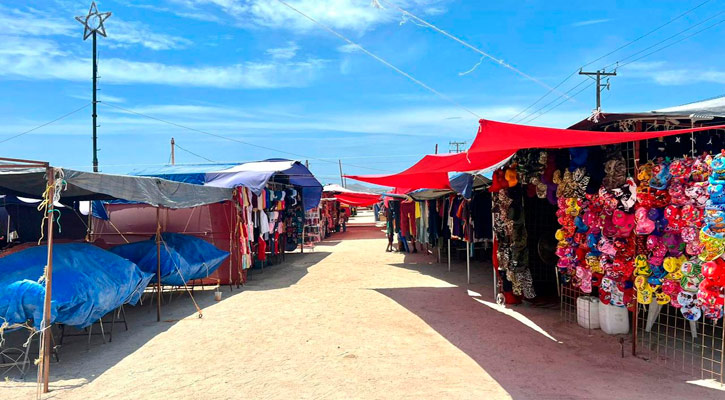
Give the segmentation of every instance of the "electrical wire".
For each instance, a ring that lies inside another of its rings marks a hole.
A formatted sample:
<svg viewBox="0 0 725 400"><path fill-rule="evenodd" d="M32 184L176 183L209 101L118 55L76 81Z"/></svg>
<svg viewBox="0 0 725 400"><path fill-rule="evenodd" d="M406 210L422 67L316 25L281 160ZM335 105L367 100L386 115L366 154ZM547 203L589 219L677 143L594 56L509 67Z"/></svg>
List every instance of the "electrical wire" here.
<svg viewBox="0 0 725 400"><path fill-rule="evenodd" d="M99 103L131 114L140 116L163 123L183 129L226 140L246 145L252 147L260 148L266 150L294 156L303 159L308 159L315 160L332 164L337 164L337 162L319 158L311 157L296 153L281 150L265 146L255 144L223 135L217 134L194 128L156 117L142 113L109 103ZM393 171L379 169L370 167L351 164L346 164L349 166L365 169L383 172L391 172Z"/></svg>
<svg viewBox="0 0 725 400"><path fill-rule="evenodd" d="M406 10L394 3L388 0L380 0L381 2L386 3L397 9L405 15L413 19L447 37L472 50L521 76L551 91L555 91L557 87L552 87L538 79L518 69L507 63L502 59L493 56L442 29ZM466 74L472 71L472 69L465 73Z"/></svg>
<svg viewBox="0 0 725 400"><path fill-rule="evenodd" d="M354 46L369 56L397 72L420 86L462 109L469 113L478 119L481 119L482 117L470 109L464 106L450 97L429 86L421 81L387 61L371 52L365 48L324 24L311 17L283 0L277 0L278 2L329 32L344 41Z"/></svg>
<svg viewBox="0 0 725 400"><path fill-rule="evenodd" d="M37 126L33 128L12 136L4 139L0 140L0 144L25 135L44 127L54 123L63 119L84 109L91 105L93 103L88 103L83 106L79 108L65 114L55 119Z"/></svg>
<svg viewBox="0 0 725 400"><path fill-rule="evenodd" d="M563 101L557 104L553 107L530 119L525 122L526 123L530 123L558 107L565 103L568 100L563 100ZM584 91L589 88L595 84L595 82L590 82L590 83L572 95L572 97L576 97ZM585 82L587 81L583 81L581 82Z"/></svg>
<svg viewBox="0 0 725 400"><path fill-rule="evenodd" d="M619 69L645 58L688 39L725 22L725 18L693 33L652 51L625 63L618 65L617 69ZM644 50L650 49L671 39L691 29L704 23L725 12L725 10L715 15L674 35L651 46ZM525 122L529 123L563 104L562 102L533 118ZM641 54L642 50L625 58L626 59L634 55ZM592 81L588 87L594 84Z"/></svg>
<svg viewBox="0 0 725 400"><path fill-rule="evenodd" d="M203 156L184 148L177 143L179 142L175 142L175 147L179 149L192 155L205 160L212 163L217 163L217 161L213 160Z"/></svg>
<svg viewBox="0 0 725 400"><path fill-rule="evenodd" d="M610 51L599 57L584 64L570 74L554 87L554 89L558 88L574 76L578 71L603 59L623 49L628 47L646 37L647 37L665 27L698 9L713 0L707 0L691 8L662 24L642 35ZM508 120L510 122L540 102L551 94L554 90L549 90L534 102ZM533 113L520 117L519 122L530 117Z"/></svg>
<svg viewBox="0 0 725 400"><path fill-rule="evenodd" d="M725 9L707 18L706 19L688 27L654 44L629 55L619 60L604 67L604 69L609 68L616 65L621 63L631 58L655 47L674 38L703 24L725 13ZM695 33L696 34L703 31L712 28L723 21L717 23ZM694 35L686 36L686 37L674 42L674 43L678 43ZM641 57L637 59L645 58ZM632 63L629 62L625 64Z"/></svg>
<svg viewBox="0 0 725 400"><path fill-rule="evenodd" d="M707 0L680 14L661 25L636 38L597 58L581 66L581 68L586 67L611 55L627 47L652 34L667 26L685 16L705 5L713 0Z"/></svg>
<svg viewBox="0 0 725 400"><path fill-rule="evenodd" d="M553 107L546 110L545 109L552 104L561 98L560 96L547 103L536 111L530 114L527 118L523 123L526 124L530 123L543 115L548 113L552 110L567 102L565 100L557 104ZM591 87L595 82L590 82L588 80L584 79L566 92L571 93L577 88L585 83L589 82L589 84L574 94L573 97L575 97L585 90ZM524 120L518 121L520 122Z"/></svg>
<svg viewBox="0 0 725 400"><path fill-rule="evenodd" d="M672 46L690 38L702 32L712 28L725 22L725 19L723 19L713 24L693 33L689 35L679 39L660 48L625 63L619 65L618 68L622 68L626 66L649 56Z"/></svg>

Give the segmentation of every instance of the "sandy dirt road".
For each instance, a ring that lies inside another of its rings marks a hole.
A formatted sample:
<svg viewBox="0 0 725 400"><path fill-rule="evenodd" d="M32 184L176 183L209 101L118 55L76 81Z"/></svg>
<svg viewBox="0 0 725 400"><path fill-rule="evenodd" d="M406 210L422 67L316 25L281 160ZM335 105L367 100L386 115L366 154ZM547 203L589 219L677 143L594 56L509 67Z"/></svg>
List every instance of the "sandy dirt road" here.
<svg viewBox="0 0 725 400"><path fill-rule="evenodd" d="M250 282L243 290L225 291L223 301L214 303L211 292L197 292L197 298L204 307L204 319L198 319L187 297L179 296L164 308L164 322L156 323L154 310L148 306L130 311L131 331L118 330L111 344L94 344L87 351L84 339L76 338L62 349L62 362L52 364L52 393L45 397L63 399L449 399L724 399L725 393L685 383L691 378L631 356L620 357L620 343L598 332L588 337L586 331L561 322L557 310L519 306L503 313L492 304L491 266L473 263L473 284L465 285L465 264L456 264L450 273L430 255L384 253L385 240L379 228L351 226L348 230L317 246L313 253L288 255L287 263L252 273ZM0 399L34 398L33 382L0 382Z"/></svg>

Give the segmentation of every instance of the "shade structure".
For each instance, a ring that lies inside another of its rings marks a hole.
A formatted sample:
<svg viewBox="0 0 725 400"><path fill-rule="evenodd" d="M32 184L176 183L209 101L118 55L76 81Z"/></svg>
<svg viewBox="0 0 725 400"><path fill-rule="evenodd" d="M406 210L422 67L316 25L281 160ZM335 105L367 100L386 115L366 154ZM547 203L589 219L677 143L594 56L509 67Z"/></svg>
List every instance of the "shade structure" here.
<svg viewBox="0 0 725 400"><path fill-rule="evenodd" d="M725 129L725 125L661 131L633 132L613 132L591 131L538 127L498 122L483 119L479 121L479 130L470 148L464 153L441 155L427 155L411 167L397 174L385 175L348 175L349 178L380 185L418 189L451 189L447 172L467 172L491 168L505 160L518 150L533 148L561 148L582 147L613 144L650 139L667 136L692 133L716 129Z"/></svg>
<svg viewBox="0 0 725 400"><path fill-rule="evenodd" d="M436 155L426 155L414 165L406 170L397 174L385 175L348 175L349 178L379 185L397 187L404 187L411 190L420 189L452 189L449 178L448 171L464 172L481 170L501 162L511 156L513 152L509 150L486 152L474 155L467 153Z"/></svg>
<svg viewBox="0 0 725 400"><path fill-rule="evenodd" d="M377 194L372 194L356 192L350 192L346 193L340 193L334 197L341 203L346 204L352 206L362 207L366 207L371 206L378 203L381 199L381 195Z"/></svg>
<svg viewBox="0 0 725 400"><path fill-rule="evenodd" d="M169 208L187 208L229 200L232 196L232 190L227 188L213 187L200 187L196 185L157 178L99 173L94 173L65 169L55 169L61 171L65 185L61 195L62 201L68 202L86 200L109 200L118 199L143 203L155 206L161 206ZM0 193L8 195L33 198L42 198L47 185L45 169L37 168L0 170Z"/></svg>
<svg viewBox="0 0 725 400"><path fill-rule="evenodd" d="M306 166L297 161L282 159L269 159L263 161L238 164L204 164L173 166L166 166L159 168L136 171L133 175L151 176L158 177L174 181L190 183L207 187L232 188L239 186L246 186L254 193L259 195L268 182L297 186L302 188L303 204L307 210L318 206L322 192L322 186Z"/></svg>

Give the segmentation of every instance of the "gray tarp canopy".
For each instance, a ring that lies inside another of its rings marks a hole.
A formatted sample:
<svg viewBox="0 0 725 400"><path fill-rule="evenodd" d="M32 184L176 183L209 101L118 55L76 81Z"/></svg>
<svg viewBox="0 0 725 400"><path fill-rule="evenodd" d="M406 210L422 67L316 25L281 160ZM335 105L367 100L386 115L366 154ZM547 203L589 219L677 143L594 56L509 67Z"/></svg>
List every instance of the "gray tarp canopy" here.
<svg viewBox="0 0 725 400"><path fill-rule="evenodd" d="M67 202L87 200L111 200L115 199L124 200L171 208L187 208L230 200L232 196L232 189L197 185L171 181L159 178L86 172L60 168L55 171L61 170L67 186L60 194L62 202ZM28 168L26 169L0 169L0 194L5 194L25 197L42 198L47 185L47 181L44 168Z"/></svg>

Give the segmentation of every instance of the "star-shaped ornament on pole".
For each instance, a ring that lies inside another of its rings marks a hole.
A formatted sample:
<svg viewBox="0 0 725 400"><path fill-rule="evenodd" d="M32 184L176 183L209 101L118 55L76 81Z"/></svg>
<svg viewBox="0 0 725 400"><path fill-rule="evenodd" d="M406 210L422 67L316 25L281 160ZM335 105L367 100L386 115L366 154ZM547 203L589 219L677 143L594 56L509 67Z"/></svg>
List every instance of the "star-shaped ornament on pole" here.
<svg viewBox="0 0 725 400"><path fill-rule="evenodd" d="M84 25L84 41L95 32L106 38L105 28L103 22L111 16L112 12L99 12L94 1L93 0L88 13L86 16L76 16L75 19L79 22Z"/></svg>

